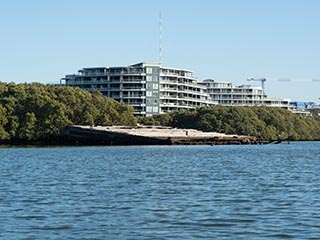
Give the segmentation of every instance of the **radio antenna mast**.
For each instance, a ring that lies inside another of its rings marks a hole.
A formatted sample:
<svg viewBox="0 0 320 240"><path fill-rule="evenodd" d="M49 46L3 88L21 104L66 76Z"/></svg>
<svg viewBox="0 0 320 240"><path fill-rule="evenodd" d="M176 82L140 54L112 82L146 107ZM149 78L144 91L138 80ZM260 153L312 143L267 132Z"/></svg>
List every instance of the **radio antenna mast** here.
<svg viewBox="0 0 320 240"><path fill-rule="evenodd" d="M162 15L160 11L159 20L159 61L161 65L162 63Z"/></svg>

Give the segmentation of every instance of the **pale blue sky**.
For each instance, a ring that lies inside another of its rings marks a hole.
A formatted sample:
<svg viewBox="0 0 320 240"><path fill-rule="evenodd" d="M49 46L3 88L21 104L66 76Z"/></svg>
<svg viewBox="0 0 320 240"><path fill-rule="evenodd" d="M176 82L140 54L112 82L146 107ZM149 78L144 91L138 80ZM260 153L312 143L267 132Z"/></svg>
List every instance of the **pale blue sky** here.
<svg viewBox="0 0 320 240"><path fill-rule="evenodd" d="M222 1L206 0L189 1L177 0L165 0L161 1L141 0L130 1L84 0L1 0L0 9L0 81L57 83L65 74L76 73L81 67L128 65L143 61L158 61L159 35L159 13L162 12L163 22L163 66L192 69L199 80L210 78L220 81L229 81L237 85L249 83L245 80L250 77L285 78L310 80L306 82L297 82L285 83L270 81L266 83L266 91L269 96L286 97L296 100L318 101L320 87L320 83L311 82L312 79L320 79L319 55L320 51L320 0L226 0Z"/></svg>

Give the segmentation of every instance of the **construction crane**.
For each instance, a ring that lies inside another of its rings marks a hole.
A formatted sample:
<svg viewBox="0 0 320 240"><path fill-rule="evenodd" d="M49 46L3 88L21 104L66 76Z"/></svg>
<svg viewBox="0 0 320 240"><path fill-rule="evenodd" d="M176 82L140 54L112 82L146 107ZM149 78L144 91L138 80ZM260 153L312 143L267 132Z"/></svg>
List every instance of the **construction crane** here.
<svg viewBox="0 0 320 240"><path fill-rule="evenodd" d="M248 78L247 81L260 81L261 83L261 87L264 95L265 93L265 83L267 79L265 78Z"/></svg>
<svg viewBox="0 0 320 240"><path fill-rule="evenodd" d="M309 82L320 83L320 79L310 79L312 80L306 79L297 79L293 80L289 78L268 78L268 81L285 82L300 82L305 83ZM267 78L248 78L247 81L260 81L261 83L261 85L262 89L264 95L265 93L265 83L267 80Z"/></svg>

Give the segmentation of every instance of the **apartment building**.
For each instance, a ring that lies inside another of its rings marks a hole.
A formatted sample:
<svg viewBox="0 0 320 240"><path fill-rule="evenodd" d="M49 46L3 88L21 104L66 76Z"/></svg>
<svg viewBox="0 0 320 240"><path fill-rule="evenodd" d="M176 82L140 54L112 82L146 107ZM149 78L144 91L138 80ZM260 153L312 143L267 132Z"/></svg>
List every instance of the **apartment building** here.
<svg viewBox="0 0 320 240"><path fill-rule="evenodd" d="M199 82L193 75L192 71L184 69L163 67L160 63L144 62L124 67L102 67L84 68L79 70L77 74L66 75L63 79L65 85L80 88L91 92L99 90L103 96L109 97L129 105L133 106L135 115L149 116L167 112L171 112L199 107L216 105L219 104L229 106L258 106L279 107L293 110L294 108L290 103L290 99L278 98L271 98L264 94L262 88L258 86L246 85L236 86L229 82L220 82L210 79Z"/></svg>
<svg viewBox="0 0 320 240"><path fill-rule="evenodd" d="M290 99L276 98L271 98L264 94L262 88L257 86L247 85L236 86L229 82L217 82L211 79L208 79L198 84L205 86L207 90L207 92L210 96L212 100L217 102L222 105L233 106L258 106L279 107L288 109L291 108L290 103Z"/></svg>
<svg viewBox="0 0 320 240"><path fill-rule="evenodd" d="M78 74L67 75L63 78L65 85L76 87L92 92L98 90L105 96L130 105L134 108L134 114L137 115L149 116L162 113L194 108L197 107L217 105L217 102L213 101L207 91L207 87L203 84L199 84L194 76L192 71L184 69L162 67L161 63L153 63L144 62L124 67L104 67L84 68L78 71Z"/></svg>

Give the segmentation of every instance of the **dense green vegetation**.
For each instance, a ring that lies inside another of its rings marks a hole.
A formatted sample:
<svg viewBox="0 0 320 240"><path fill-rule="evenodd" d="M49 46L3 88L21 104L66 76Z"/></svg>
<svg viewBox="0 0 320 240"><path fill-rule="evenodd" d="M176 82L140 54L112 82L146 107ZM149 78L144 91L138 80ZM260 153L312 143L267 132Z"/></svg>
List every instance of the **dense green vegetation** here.
<svg viewBox="0 0 320 240"><path fill-rule="evenodd" d="M314 117L304 117L294 114L287 110L278 108L256 107L237 107L215 106L213 107L207 107L190 110L181 111L174 113L149 117L145 117L139 118L139 122L143 124L163 125L181 128L193 128L205 131L209 131L220 132L230 134L235 134L255 136L272 140L278 139L279 137L284 139L288 138L292 140L320 140L320 121Z"/></svg>
<svg viewBox="0 0 320 240"><path fill-rule="evenodd" d="M99 92L90 93L77 88L48 85L37 83L26 84L4 83L0 83L0 140L30 140L47 139L58 136L65 127L72 124L83 125L136 125L136 119L133 115L133 109L126 105L110 99L102 97Z"/></svg>
<svg viewBox="0 0 320 240"><path fill-rule="evenodd" d="M283 109L260 107L231 107L221 106L207 107L148 117L134 118L132 107L111 99L102 97L99 92L90 93L77 88L48 85L37 83L26 84L0 83L0 140L37 140L49 139L60 136L63 129L69 125L122 125L135 126L137 122L147 125L161 125L182 128L193 128L205 131L221 132L231 134L249 135L274 140L280 137L295 140L320 140L320 120L318 115L314 113L314 117L302 117Z"/></svg>

